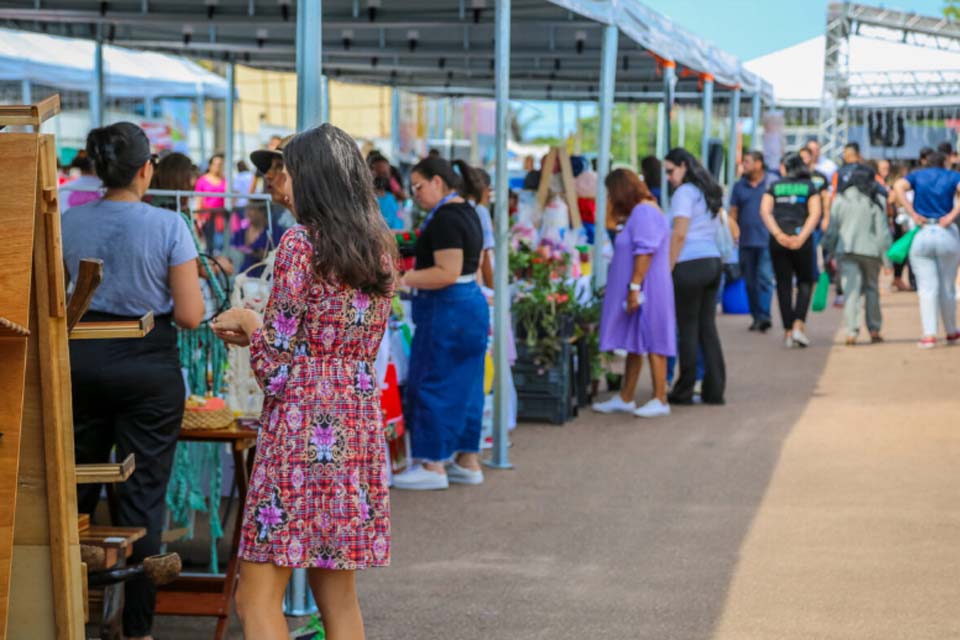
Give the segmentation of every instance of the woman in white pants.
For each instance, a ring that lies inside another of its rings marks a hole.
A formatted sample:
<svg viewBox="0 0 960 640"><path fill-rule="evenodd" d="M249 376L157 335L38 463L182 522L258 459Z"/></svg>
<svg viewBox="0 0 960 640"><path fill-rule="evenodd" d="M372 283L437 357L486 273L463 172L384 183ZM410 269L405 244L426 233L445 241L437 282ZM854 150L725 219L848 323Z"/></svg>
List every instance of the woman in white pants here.
<svg viewBox="0 0 960 640"><path fill-rule="evenodd" d="M918 346L927 349L937 345L938 313L943 322L947 344L955 344L960 338L956 322L956 278L960 257L960 233L954 223L960 212L960 206L956 202L960 185L960 172L945 169L946 158L943 154L935 153L928 157L927 167L914 172L896 182L895 187L898 202L913 218L921 228L914 238L910 252L910 265L916 276L923 331L923 336ZM905 196L911 189L914 193L913 203Z"/></svg>

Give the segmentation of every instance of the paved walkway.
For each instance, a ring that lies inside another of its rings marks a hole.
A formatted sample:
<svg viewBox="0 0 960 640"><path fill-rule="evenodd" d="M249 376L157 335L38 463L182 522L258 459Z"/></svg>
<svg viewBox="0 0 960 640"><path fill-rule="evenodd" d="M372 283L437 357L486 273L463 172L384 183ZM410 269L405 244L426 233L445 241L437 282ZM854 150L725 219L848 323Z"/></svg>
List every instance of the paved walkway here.
<svg viewBox="0 0 960 640"><path fill-rule="evenodd" d="M773 332L765 337L747 333L743 317L721 318L729 376L727 406L678 408L670 418L650 422L589 414L562 428L524 425L515 433L512 455L516 470L489 473L485 486L430 494L394 492L394 566L362 575L361 594L370 640L555 640L560 638L625 640L940 639L960 637L960 495L955 478L960 452L959 420L960 348L921 352L913 346L920 327L914 295L885 295L886 345L843 347L835 309L811 318L811 349L786 352ZM206 622L163 619L156 630L161 637L206 638L212 628Z"/></svg>

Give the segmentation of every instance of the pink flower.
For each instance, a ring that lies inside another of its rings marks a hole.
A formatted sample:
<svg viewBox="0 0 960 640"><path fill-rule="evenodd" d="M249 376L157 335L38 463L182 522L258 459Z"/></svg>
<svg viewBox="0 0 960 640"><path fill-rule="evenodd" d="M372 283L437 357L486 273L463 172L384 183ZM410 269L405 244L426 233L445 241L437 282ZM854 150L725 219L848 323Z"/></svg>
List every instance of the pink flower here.
<svg viewBox="0 0 960 640"><path fill-rule="evenodd" d="M374 542L373 547L373 551L374 555L378 560L382 560L387 554L388 550L388 545L386 540L384 536L378 536Z"/></svg>
<svg viewBox="0 0 960 640"><path fill-rule="evenodd" d="M276 335L274 346L281 349L288 349L290 341L297 331L297 325L295 317L279 313L274 320L273 325Z"/></svg>
<svg viewBox="0 0 960 640"><path fill-rule="evenodd" d="M276 374L269 380L268 387L268 391L275 394L279 393L284 389L286 381L288 377L288 369L287 365L281 365Z"/></svg>

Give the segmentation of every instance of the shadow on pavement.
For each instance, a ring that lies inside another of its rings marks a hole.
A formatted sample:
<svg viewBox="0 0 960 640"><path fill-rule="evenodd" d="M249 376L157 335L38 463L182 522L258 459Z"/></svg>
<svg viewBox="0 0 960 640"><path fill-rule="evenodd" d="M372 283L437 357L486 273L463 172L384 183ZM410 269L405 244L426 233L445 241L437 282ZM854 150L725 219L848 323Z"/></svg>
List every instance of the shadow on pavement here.
<svg viewBox="0 0 960 640"><path fill-rule="evenodd" d="M811 320L811 349L785 351L776 332L764 336L748 333L743 317L721 318L729 381L726 407L677 407L670 418L647 422L629 417L586 414L564 428L522 425L514 436L513 471L489 472L485 486L425 494L393 492L393 567L360 576L361 596L370 640L442 640L634 638L707 640L721 614L741 547L778 460L782 444L815 392L833 342L839 314L830 311ZM649 384L645 377L640 390L648 394Z"/></svg>

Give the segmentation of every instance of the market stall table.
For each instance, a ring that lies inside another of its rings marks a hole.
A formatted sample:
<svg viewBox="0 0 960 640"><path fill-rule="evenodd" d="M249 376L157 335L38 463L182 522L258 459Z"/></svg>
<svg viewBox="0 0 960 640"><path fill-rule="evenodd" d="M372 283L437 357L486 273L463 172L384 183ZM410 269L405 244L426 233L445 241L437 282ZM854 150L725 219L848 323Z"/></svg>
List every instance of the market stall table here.
<svg viewBox="0 0 960 640"><path fill-rule="evenodd" d="M159 589L155 612L159 615L218 617L214 638L220 640L225 637L236 585L238 570L237 550L241 531L242 518L238 515L234 528L226 574L205 574L183 575L172 583ZM230 428L211 430L184 429L180 432L179 442L230 443L234 461L234 479L241 508L245 501L252 458L245 454L256 445L258 430L235 423Z"/></svg>

